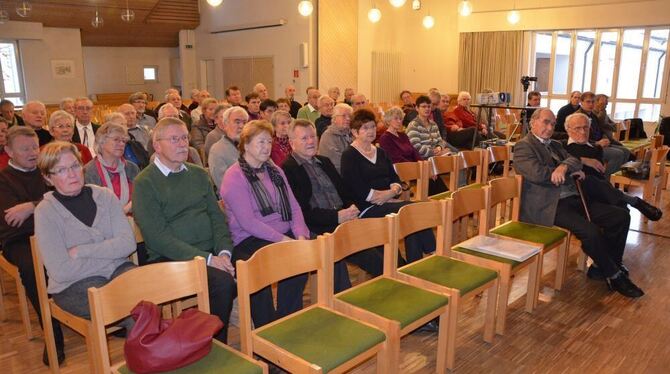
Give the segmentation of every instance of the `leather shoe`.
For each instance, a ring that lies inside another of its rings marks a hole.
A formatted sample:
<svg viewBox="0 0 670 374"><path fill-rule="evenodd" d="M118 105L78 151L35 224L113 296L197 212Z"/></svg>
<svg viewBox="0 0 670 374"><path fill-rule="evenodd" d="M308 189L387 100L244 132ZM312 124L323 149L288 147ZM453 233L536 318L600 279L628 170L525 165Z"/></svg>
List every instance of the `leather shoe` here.
<svg viewBox="0 0 670 374"><path fill-rule="evenodd" d="M621 273L618 277L613 278L609 278L607 281L610 289L616 291L621 294L627 297L633 298L637 298L643 296L644 292L638 287L626 276Z"/></svg>
<svg viewBox="0 0 670 374"><path fill-rule="evenodd" d="M421 332L425 332L434 333L439 331L439 319L435 319L430 321L424 325L418 328L416 331Z"/></svg>
<svg viewBox="0 0 670 374"><path fill-rule="evenodd" d="M662 216L663 212L658 208L639 198L637 198L637 202L632 206L635 208L642 214L647 218L652 221L658 221Z"/></svg>
<svg viewBox="0 0 670 374"><path fill-rule="evenodd" d="M589 279L596 280L605 280L606 278L605 276L600 269L594 265L591 265L587 270L586 274Z"/></svg>
<svg viewBox="0 0 670 374"><path fill-rule="evenodd" d="M65 356L63 348L57 347L56 346L57 354L57 359L59 367L64 361L65 359ZM49 360L46 346L43 351L43 356L42 360L45 366L49 366Z"/></svg>

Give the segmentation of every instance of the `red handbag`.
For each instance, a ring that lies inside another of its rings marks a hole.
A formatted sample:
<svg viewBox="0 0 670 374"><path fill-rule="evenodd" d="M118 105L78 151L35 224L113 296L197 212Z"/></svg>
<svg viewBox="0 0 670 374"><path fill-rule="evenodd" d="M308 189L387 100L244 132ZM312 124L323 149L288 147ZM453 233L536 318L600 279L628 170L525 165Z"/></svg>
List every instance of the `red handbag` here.
<svg viewBox="0 0 670 374"><path fill-rule="evenodd" d="M124 352L127 368L136 373L150 373L174 370L186 366L199 360L211 352L212 338L223 326L222 321L216 316L204 313L194 308L183 311L176 319L170 320L162 319L159 306L147 301L142 301L133 308L131 314L136 323L128 334L124 347Z"/></svg>

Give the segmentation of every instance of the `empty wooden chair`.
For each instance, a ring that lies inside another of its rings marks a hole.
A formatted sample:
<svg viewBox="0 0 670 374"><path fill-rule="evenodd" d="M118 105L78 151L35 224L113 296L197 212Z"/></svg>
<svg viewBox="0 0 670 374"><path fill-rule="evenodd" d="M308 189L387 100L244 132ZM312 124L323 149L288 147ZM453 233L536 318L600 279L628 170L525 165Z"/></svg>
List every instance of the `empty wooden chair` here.
<svg viewBox="0 0 670 374"><path fill-rule="evenodd" d="M512 159L512 147L505 145L501 146L493 146L488 148L483 151L483 167L482 184L486 184L491 179L492 169L496 163L502 164L502 177L506 177L509 175L511 159Z"/></svg>
<svg viewBox="0 0 670 374"><path fill-rule="evenodd" d="M415 232L430 228L437 228L437 233L435 254L400 268L393 272L394 276L418 287L448 294L450 299L449 308L449 319L447 349L447 367L453 370L455 357L455 342L459 309L463 301L472 299L482 292L486 291L488 300L485 317L484 340L491 343L494 337L495 314L498 289L498 275L496 271L474 265L449 257L446 249L450 247L451 238L446 235L447 206L452 200L443 200L412 204L401 208L398 213L391 218L397 235L391 246L392 253L397 253L397 241Z"/></svg>
<svg viewBox="0 0 670 374"><path fill-rule="evenodd" d="M484 151L478 149L473 150L459 152L456 162L456 170L458 171L465 170L465 185L471 188L479 187L483 184ZM462 175L457 174L459 179ZM459 182L459 186L463 184Z"/></svg>
<svg viewBox="0 0 670 374"><path fill-rule="evenodd" d="M387 354L383 369L383 373L396 373L399 369L400 338L438 317L440 322L437 349L437 372L444 373L447 369L448 302L447 291L436 292L420 288L393 277L396 265L397 252L392 244L397 241L390 218L385 217L356 220L343 223L331 234L325 234L327 244L333 256L331 264L358 252L377 246L384 245L384 274L355 286L336 295L333 301L334 308L343 313L368 322L385 331L387 338Z"/></svg>
<svg viewBox="0 0 670 374"><path fill-rule="evenodd" d="M426 199L428 195L428 176L424 177L427 171L427 163L424 161L418 161L414 162L402 162L394 164L394 168L401 182L405 183L408 186L413 186L407 191L403 191L409 196L405 196L405 200L418 201L422 201ZM408 195L413 192L413 197Z"/></svg>
<svg viewBox="0 0 670 374"><path fill-rule="evenodd" d="M198 309L209 314L209 300L205 259L197 256L194 260L181 262L166 262L135 268L119 276L101 288L89 288L88 294L94 334L93 339L96 348L97 364L102 373L125 373L129 372L125 362L116 363L111 369L105 327L128 317L132 309L141 301L149 301L158 305L188 296L196 295ZM212 349L209 354L197 362L180 369L180 372L207 373L231 372L238 373L267 373L267 365L252 359L213 339Z"/></svg>
<svg viewBox="0 0 670 374"><path fill-rule="evenodd" d="M18 299L18 304L21 317L26 333L27 340L31 340L34 338L31 325L29 311L28 303L25 290L17 267L9 262L2 254L0 250L0 269L10 276L15 282ZM6 313L4 303L4 289L0 280L0 320L6 320Z"/></svg>
<svg viewBox="0 0 670 374"><path fill-rule="evenodd" d="M449 189L449 191L434 195L429 196L428 199L439 200L448 197L458 188L458 179L456 163L458 156L454 155L447 156L435 156L428 159L427 172L424 178L427 184L428 178L435 176L442 178Z"/></svg>
<svg viewBox="0 0 670 374"><path fill-rule="evenodd" d="M248 355L257 354L292 373L302 373L343 372L374 356L377 356L378 372L384 373L386 339L384 333L370 324L358 321L332 309L333 276L331 256L325 246L323 236L313 240L302 240L274 243L262 248L246 261L237 260L238 294L240 320L241 350ZM317 271L317 303L297 312L256 329L252 329L250 295L281 280L312 271Z"/></svg>

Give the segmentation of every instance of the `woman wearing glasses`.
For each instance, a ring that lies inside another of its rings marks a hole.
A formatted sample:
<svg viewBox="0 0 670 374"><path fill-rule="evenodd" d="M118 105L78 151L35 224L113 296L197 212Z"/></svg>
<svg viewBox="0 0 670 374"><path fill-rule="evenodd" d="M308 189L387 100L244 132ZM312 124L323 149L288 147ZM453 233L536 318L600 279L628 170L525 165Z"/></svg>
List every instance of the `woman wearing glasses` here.
<svg viewBox="0 0 670 374"><path fill-rule="evenodd" d="M50 115L48 123L49 132L54 140L68 142L72 143L72 139L74 134L75 125L74 124L74 117L69 113L63 110L58 110ZM92 160L93 157L87 147L79 143L73 143L77 148L81 155L82 161L85 164Z"/></svg>
<svg viewBox="0 0 670 374"><path fill-rule="evenodd" d="M127 129L120 125L110 122L108 122L99 129L96 135L95 144L97 156L91 161L85 164L84 171L85 183L106 187L113 191L122 204L123 209L126 214L130 212L132 207L131 197L133 181L139 172L139 168L136 164L129 160L125 160L123 156L125 147L128 140Z"/></svg>
<svg viewBox="0 0 670 374"><path fill-rule="evenodd" d="M83 318L90 318L87 293L88 287L101 287L117 276L135 266L127 258L136 248L134 235L119 200L110 189L92 185L85 185L80 154L74 144L58 141L44 145L39 155L37 165L46 181L56 189L47 193L35 209L35 231L40 253L48 275L48 293L52 295L56 304L67 311Z"/></svg>

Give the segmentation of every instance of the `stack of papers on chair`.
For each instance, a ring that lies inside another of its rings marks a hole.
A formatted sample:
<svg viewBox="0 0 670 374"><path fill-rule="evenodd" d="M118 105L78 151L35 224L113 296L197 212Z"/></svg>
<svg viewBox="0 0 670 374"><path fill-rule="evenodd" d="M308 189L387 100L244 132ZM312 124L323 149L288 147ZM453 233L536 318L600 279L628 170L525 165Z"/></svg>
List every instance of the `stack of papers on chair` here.
<svg viewBox="0 0 670 374"><path fill-rule="evenodd" d="M479 235L458 244L459 248L460 247L476 251L487 254L505 258L519 262L523 262L532 256L538 253L543 248L539 245L535 245L507 239L482 235Z"/></svg>

